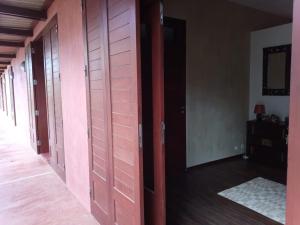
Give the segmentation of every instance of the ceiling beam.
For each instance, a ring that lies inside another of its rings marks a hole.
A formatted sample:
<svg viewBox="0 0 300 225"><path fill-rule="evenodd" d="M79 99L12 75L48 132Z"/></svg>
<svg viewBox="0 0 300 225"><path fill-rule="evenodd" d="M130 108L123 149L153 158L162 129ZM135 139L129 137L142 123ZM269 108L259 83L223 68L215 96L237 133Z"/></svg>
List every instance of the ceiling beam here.
<svg viewBox="0 0 300 225"><path fill-rule="evenodd" d="M4 61L0 61L0 65L10 65L12 63L10 62Z"/></svg>
<svg viewBox="0 0 300 225"><path fill-rule="evenodd" d="M0 40L0 46L15 47L24 47L24 42L17 42L3 41Z"/></svg>
<svg viewBox="0 0 300 225"><path fill-rule="evenodd" d="M47 18L47 13L44 11L40 11L29 9L19 7L4 5L6 4L0 4L0 14L8 15L18 17L31 19L36 20L46 20Z"/></svg>
<svg viewBox="0 0 300 225"><path fill-rule="evenodd" d="M0 58L16 58L16 54L6 54L0 53Z"/></svg>
<svg viewBox="0 0 300 225"><path fill-rule="evenodd" d="M0 33L5 34L15 35L24 36L33 36L33 32L32 30L16 29L4 27L0 27Z"/></svg>

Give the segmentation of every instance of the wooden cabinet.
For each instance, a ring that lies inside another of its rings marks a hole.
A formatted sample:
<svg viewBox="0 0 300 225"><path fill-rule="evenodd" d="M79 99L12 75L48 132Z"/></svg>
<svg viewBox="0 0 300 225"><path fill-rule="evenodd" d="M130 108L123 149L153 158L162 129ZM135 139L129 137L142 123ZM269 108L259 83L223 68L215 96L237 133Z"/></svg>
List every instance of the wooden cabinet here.
<svg viewBox="0 0 300 225"><path fill-rule="evenodd" d="M252 121L247 121L247 155L250 159L261 163L278 166L285 167L287 164L287 142L288 128L285 124L279 123L274 123L261 121Z"/></svg>

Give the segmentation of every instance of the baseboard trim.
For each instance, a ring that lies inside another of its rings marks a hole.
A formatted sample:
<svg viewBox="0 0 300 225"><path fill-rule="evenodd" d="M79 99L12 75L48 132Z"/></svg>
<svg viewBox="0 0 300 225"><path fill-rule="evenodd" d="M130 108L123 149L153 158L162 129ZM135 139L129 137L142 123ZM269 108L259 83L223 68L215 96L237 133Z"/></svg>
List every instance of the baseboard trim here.
<svg viewBox="0 0 300 225"><path fill-rule="evenodd" d="M215 165L226 162L233 161L239 159L243 159L243 154L239 154L239 155L234 156L221 159L209 162L203 164L197 165L190 167L187 168L187 172L189 170L192 170L206 167Z"/></svg>

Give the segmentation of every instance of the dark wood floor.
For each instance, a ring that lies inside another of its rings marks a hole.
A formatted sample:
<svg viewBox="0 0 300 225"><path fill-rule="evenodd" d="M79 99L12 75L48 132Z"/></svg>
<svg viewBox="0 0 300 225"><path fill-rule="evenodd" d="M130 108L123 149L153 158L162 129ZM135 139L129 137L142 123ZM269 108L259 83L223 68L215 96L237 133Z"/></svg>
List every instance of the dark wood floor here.
<svg viewBox="0 0 300 225"><path fill-rule="evenodd" d="M167 190L167 225L279 225L280 223L275 222L253 211L221 197L216 194L221 191L235 186L257 177L261 177L286 184L286 171L281 169L277 169L251 163L242 159L233 159L228 161L206 166L189 169L185 174L172 181L168 181Z"/></svg>

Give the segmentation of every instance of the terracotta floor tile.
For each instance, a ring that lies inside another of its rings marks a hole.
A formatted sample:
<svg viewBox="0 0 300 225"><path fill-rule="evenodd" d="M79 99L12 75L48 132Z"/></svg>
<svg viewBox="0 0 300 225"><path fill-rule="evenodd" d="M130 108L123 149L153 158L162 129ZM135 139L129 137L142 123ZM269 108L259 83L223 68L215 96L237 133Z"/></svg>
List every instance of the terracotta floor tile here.
<svg viewBox="0 0 300 225"><path fill-rule="evenodd" d="M71 193L57 175L53 171L52 169L42 157L35 154L32 149L27 146L21 141L22 137L18 137L16 130L7 121L7 117L0 112L0 225L99 225L91 215L78 201Z"/></svg>

